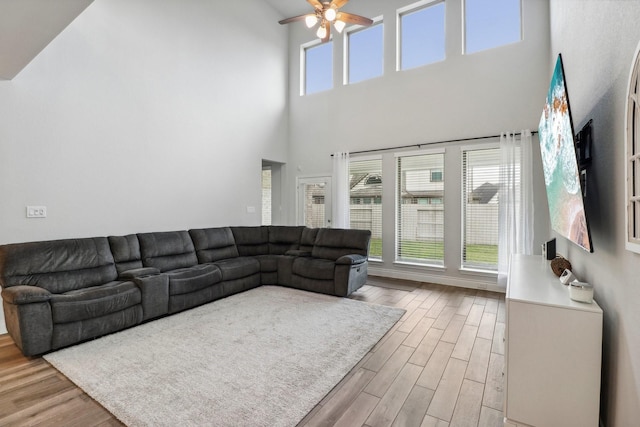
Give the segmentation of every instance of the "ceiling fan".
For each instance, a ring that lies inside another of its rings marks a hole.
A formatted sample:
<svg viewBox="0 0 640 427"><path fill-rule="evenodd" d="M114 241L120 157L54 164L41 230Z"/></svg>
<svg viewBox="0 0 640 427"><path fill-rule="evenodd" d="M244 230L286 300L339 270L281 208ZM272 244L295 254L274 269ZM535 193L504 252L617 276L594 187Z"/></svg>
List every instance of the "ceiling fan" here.
<svg viewBox="0 0 640 427"><path fill-rule="evenodd" d="M349 0L334 0L322 2L318 0L307 0L314 8L314 12L285 19L278 22L281 24L287 24L293 22L304 20L308 28L312 28L318 23L320 23L316 35L324 42L328 41L330 38L332 24L340 34L348 23L369 26L373 23L373 20L354 14L339 11L340 8L346 4Z"/></svg>

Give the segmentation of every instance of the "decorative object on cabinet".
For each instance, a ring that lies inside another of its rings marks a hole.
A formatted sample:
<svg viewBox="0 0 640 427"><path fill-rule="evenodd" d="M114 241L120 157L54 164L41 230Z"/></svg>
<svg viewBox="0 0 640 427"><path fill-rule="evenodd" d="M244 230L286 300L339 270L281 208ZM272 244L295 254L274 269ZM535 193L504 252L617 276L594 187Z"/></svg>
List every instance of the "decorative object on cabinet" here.
<svg viewBox="0 0 640 427"><path fill-rule="evenodd" d="M561 256L557 256L551 261L550 265L553 272L557 277L561 276L565 270L571 271L572 269L571 263L568 260Z"/></svg>
<svg viewBox="0 0 640 427"><path fill-rule="evenodd" d="M547 260L553 260L556 256L556 239L554 238L542 244L542 249L543 255L546 259Z"/></svg>
<svg viewBox="0 0 640 427"><path fill-rule="evenodd" d="M579 302L587 303L591 304L593 301L593 286L588 283L584 282L576 281L572 281L569 285L569 295L572 300Z"/></svg>
<svg viewBox="0 0 640 427"><path fill-rule="evenodd" d="M563 273L560 276L560 282L564 285L570 285L568 284L579 279L573 274L571 270L565 269Z"/></svg>

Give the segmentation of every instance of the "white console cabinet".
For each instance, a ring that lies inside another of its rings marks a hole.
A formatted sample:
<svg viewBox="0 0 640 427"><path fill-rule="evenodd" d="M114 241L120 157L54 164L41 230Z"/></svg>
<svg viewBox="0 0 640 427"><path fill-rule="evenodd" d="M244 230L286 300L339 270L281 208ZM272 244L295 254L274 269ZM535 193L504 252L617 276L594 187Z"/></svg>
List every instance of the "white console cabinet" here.
<svg viewBox="0 0 640 427"><path fill-rule="evenodd" d="M589 304L572 301L569 297L568 288L560 282L550 269L550 262L539 256L514 255L510 263L506 299L505 364L505 388L504 425L510 427L532 426L537 427L598 427L599 411L603 314L596 302Z"/></svg>

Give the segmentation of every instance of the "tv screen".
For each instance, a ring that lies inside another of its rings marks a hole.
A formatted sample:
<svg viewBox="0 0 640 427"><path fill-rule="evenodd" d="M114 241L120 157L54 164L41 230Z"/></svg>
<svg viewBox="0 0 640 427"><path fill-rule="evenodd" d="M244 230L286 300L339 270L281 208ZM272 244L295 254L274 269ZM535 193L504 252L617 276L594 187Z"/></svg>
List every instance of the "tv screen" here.
<svg viewBox="0 0 640 427"><path fill-rule="evenodd" d="M558 55L546 101L539 125L539 137L546 190L552 228L559 234L589 252L593 252L593 248L585 211L579 171L575 148L574 133L568 94L561 55Z"/></svg>

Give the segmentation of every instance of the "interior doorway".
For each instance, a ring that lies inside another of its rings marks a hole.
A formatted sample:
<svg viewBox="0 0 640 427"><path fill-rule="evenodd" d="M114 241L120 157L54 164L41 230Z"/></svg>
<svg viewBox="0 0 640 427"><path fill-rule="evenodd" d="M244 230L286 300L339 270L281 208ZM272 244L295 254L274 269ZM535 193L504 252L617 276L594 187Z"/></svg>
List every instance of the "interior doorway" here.
<svg viewBox="0 0 640 427"><path fill-rule="evenodd" d="M266 160L262 160L262 169L261 188L262 192L261 215L261 225L269 225L284 224L284 219L282 216L282 183L285 164Z"/></svg>

